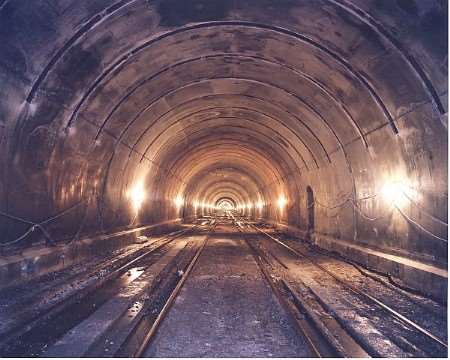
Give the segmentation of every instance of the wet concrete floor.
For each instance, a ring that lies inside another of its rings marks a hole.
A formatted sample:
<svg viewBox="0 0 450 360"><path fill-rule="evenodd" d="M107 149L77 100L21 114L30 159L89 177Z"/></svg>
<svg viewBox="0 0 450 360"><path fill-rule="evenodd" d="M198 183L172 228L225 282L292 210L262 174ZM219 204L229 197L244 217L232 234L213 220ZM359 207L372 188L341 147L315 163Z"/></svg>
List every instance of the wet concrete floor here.
<svg viewBox="0 0 450 360"><path fill-rule="evenodd" d="M290 324L284 311L260 271L249 248L240 235L235 233L231 227L219 226L210 238L194 269L146 352L144 357L307 357L311 356L306 344Z"/></svg>

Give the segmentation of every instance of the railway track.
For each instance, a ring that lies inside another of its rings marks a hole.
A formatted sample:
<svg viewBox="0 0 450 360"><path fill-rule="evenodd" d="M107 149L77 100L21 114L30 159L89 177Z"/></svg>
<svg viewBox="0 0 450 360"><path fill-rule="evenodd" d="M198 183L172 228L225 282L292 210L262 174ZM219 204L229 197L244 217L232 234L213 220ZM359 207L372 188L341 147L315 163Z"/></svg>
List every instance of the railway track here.
<svg viewBox="0 0 450 360"><path fill-rule="evenodd" d="M362 357L361 349L368 356L378 357L386 355L379 344L367 334L359 332L343 317L329 303L329 296L326 300L321 296L327 293L320 289L324 285L312 286L298 276L289 275L288 266L270 251L261 246L257 246L246 238L248 244L254 253L255 258L272 287L276 289L277 295L283 302L287 302L292 316L296 319L297 326L308 340L312 349L316 349L316 355L328 357L330 348L335 351L334 356L356 357ZM401 356L402 352L410 356L420 356L445 357L447 353L447 343L442 339L376 297L360 289L353 284L340 277L319 263L305 252L293 248L265 231L246 221L241 221L238 225L240 231L246 233L242 223L250 227L265 238L288 252L294 257L310 264L312 268L328 277L329 287L338 286L345 291L349 299L353 299L351 303L360 303L370 309L370 313L365 312L354 313L361 318L366 317L371 320L378 317L387 323L392 325L390 329L383 329L375 336L385 335L390 332L389 338L397 352L394 356ZM323 319L318 319L317 314L323 314ZM329 336L338 332L338 336ZM297 314L304 314L303 318ZM348 337L354 340L349 342ZM328 347L323 345L328 342ZM355 347L355 342L359 347Z"/></svg>
<svg viewBox="0 0 450 360"><path fill-rule="evenodd" d="M194 267L208 241L209 237L215 226L215 219L211 221L202 242L189 242L161 272L148 291L145 299L141 303L139 311L133 314L125 313L115 321L112 330L104 333L83 355L89 357L141 357L151 343L158 328L164 319Z"/></svg>
<svg viewBox="0 0 450 360"><path fill-rule="evenodd" d="M210 218L194 229L201 229L188 237L193 228L170 234L125 258L100 279L38 313L25 324L18 324L8 332L4 331L0 336L0 356L90 357L143 357L151 344L159 327L167 315L203 251L218 221L230 225L235 225L241 233L265 279L287 314L287 318L291 325L306 342L312 355L316 357L366 357L405 356L446 357L447 345L445 341L384 302L342 278L307 253L285 243L271 234L244 220L239 221L232 217ZM309 273L321 274L322 283L315 283L303 275L304 268L294 271L299 262L310 267ZM343 304L330 302L330 293L339 299L344 292L349 305L343 310L339 307ZM389 334L378 326L381 322L373 320L380 317L393 331ZM359 331L358 320L365 318L370 332ZM356 304L362 304L365 310L355 310ZM184 236L182 240L172 243L173 239ZM384 339L389 339L392 343L383 343Z"/></svg>
<svg viewBox="0 0 450 360"><path fill-rule="evenodd" d="M238 227L239 231L243 233L244 239L250 249L259 268L282 306L287 314L293 328L297 330L298 334L305 339L313 356L321 358L350 357L366 358L370 357L364 349L348 335L346 331L330 316L317 316L317 306L314 308L307 304L287 282L274 271L275 267L274 262L270 260L268 256L262 252L247 239L245 233L242 228ZM277 263L285 268L288 268L279 259L272 257ZM338 342L336 338L340 339Z"/></svg>
<svg viewBox="0 0 450 360"><path fill-rule="evenodd" d="M173 240L190 233L199 226L194 226L190 228L169 234L130 254L119 261L115 261L113 266L108 269L96 269L97 272L104 272L80 289L58 299L39 309L31 312L28 316L22 317L21 321L10 326L4 326L0 334L0 356L7 357L40 356L49 345L92 313L125 285L130 283L140 276L144 271L158 260L168 249Z"/></svg>
<svg viewBox="0 0 450 360"><path fill-rule="evenodd" d="M132 334L129 335L126 340L121 346L115 355L122 357L141 357L151 342L159 326L169 311L185 282L192 271L196 263L207 243L209 238L209 233L215 228L215 222L214 220L207 235L202 243L197 245L193 257L188 260L189 256L178 263L177 266L178 271L176 272L177 278L170 277L165 277L165 282L156 293L152 295L154 300L149 302L152 307L152 312L146 312L144 317L141 318Z"/></svg>

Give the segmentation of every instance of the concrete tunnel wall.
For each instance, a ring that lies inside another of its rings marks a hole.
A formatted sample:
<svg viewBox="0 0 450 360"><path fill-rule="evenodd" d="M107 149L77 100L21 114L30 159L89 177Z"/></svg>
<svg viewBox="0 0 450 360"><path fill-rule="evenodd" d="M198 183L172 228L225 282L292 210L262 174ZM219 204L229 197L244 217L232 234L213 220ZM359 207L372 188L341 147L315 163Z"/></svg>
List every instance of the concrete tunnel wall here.
<svg viewBox="0 0 450 360"><path fill-rule="evenodd" d="M53 238L105 231L191 216L204 204L213 204L223 198L230 198L241 208L251 203L250 214L306 231L308 227L307 185L314 192L314 237L327 236L421 259L446 261L447 254L447 179L447 5L446 1L366 0L173 0L155 1L133 0L68 0L48 1L4 0L0 2L0 144L1 153L0 210L1 243L6 243L24 233L30 226L10 215L37 223L63 212L62 216L45 224L45 228ZM130 205L130 191L139 185L146 195L138 212ZM402 198L386 199L384 189L391 184ZM41 235L36 230L26 237L27 243ZM280 196L288 200L280 209Z"/></svg>

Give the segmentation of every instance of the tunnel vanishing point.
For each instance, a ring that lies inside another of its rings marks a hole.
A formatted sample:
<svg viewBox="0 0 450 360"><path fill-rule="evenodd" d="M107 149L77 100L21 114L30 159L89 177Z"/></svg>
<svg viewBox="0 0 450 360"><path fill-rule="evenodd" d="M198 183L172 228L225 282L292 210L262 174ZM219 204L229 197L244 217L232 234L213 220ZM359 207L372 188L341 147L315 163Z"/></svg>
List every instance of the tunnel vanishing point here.
<svg viewBox="0 0 450 360"><path fill-rule="evenodd" d="M447 80L447 1L431 0L63 0L47 1L0 0L0 280L4 285L56 268L54 262L33 255L32 250L42 248L70 259L65 246L103 235L103 247L116 232L191 222L225 208L254 221L265 222L285 233L396 278L409 288L443 299L447 290L448 121Z"/></svg>

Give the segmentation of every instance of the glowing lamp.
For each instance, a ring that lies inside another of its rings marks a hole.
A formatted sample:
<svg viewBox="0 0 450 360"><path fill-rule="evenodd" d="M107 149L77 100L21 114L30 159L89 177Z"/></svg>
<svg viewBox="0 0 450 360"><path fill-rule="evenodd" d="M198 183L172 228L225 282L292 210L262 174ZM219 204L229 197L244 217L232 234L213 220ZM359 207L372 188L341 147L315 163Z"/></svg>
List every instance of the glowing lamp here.
<svg viewBox="0 0 450 360"><path fill-rule="evenodd" d="M265 204L261 201L260 200L257 204L258 209L261 210L263 209L264 205Z"/></svg>
<svg viewBox="0 0 450 360"><path fill-rule="evenodd" d="M146 194L143 186L143 182L139 181L130 188L127 193L127 196L131 202L131 205L135 212L139 211L146 197Z"/></svg>
<svg viewBox="0 0 450 360"><path fill-rule="evenodd" d="M282 211L286 205L287 204L287 200L285 196L284 195L280 195L277 202L278 204L279 209Z"/></svg>
<svg viewBox="0 0 450 360"><path fill-rule="evenodd" d="M178 209L182 207L184 203L184 201L183 197L179 194L178 194L174 201L175 204L177 208Z"/></svg>
<svg viewBox="0 0 450 360"><path fill-rule="evenodd" d="M384 184L381 190L381 194L386 202L393 204L398 207L402 207L406 205L410 200L416 200L417 196L416 191L409 186L401 182L388 182Z"/></svg>

